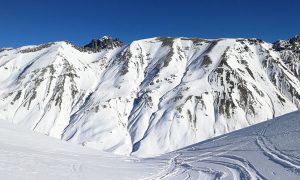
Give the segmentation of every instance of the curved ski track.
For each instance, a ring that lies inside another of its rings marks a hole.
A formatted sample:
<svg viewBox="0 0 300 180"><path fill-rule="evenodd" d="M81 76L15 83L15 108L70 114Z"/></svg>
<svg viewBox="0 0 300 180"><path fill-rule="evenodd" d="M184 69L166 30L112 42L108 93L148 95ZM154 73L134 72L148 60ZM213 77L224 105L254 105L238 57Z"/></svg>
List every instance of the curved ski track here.
<svg viewBox="0 0 300 180"><path fill-rule="evenodd" d="M273 172L273 178L270 178L270 174L266 174L261 167L257 168L257 163L247 156L248 153L255 153L261 158L265 158L270 163L275 164L275 166L280 166L287 171L295 175L294 177L300 175L300 158L288 155L279 150L265 134L269 127L277 122L275 120L264 123L264 125L255 132L248 134L241 138L233 137L230 143L220 142L227 138L227 136L218 138L176 151L166 155L170 160L168 166L159 174L148 179L192 179L190 180L199 179L199 180L206 179L218 180L221 179L230 179L251 180L256 179L261 180L276 179L276 173ZM206 144L210 145L213 144L212 146L205 147Z"/></svg>

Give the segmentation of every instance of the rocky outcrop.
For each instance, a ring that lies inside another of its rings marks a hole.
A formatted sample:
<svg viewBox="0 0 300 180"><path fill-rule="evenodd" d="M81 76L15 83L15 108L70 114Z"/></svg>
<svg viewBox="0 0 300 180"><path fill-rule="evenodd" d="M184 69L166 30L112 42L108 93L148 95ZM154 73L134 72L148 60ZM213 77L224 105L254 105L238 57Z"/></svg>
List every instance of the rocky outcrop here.
<svg viewBox="0 0 300 180"><path fill-rule="evenodd" d="M112 49L118 47L120 47L124 44L118 39L112 39L114 38L107 36L105 36L100 39L94 39L88 44L84 46L84 49L87 50L96 51L94 52L100 51L104 49Z"/></svg>

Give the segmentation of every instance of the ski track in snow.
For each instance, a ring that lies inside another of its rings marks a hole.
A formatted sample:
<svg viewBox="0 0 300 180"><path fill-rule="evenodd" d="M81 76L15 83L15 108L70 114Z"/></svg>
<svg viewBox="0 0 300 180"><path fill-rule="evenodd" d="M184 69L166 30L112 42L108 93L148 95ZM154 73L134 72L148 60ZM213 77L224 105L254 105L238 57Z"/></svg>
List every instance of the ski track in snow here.
<svg viewBox="0 0 300 180"><path fill-rule="evenodd" d="M270 121L260 124L255 133L255 131L248 135L241 133L245 136L238 139L240 140L233 143L225 143L219 147L218 143L222 140L226 141L227 139L231 137L230 134L223 138L218 138L202 143L205 148L201 148L201 143L172 153L177 155L170 159L172 160L170 164L171 168L169 170L153 179L233 179L247 180L254 179L264 180L271 179L281 179L287 175L286 179L299 179L300 162L299 158L282 153L280 150L275 147L265 134L271 126L278 126L280 119ZM257 160L253 157L246 155L250 152L254 152L267 158L268 160L267 164L274 164L281 167L286 170L281 178L275 171L278 169L272 169L272 174L262 171L262 167L257 168ZM253 149L257 146L257 150L246 150L250 147ZM211 146L207 148L204 146L209 144ZM296 133L300 131L288 131ZM239 152L239 156L235 154ZM215 141L216 145L213 145Z"/></svg>
<svg viewBox="0 0 300 180"><path fill-rule="evenodd" d="M264 180L268 179L264 177L261 173L256 170L255 166L254 166L247 160L241 157L232 155L225 155L223 156L219 156L224 158L227 159L232 160L234 164L241 164L240 166L241 168L245 168L245 171L250 174L251 174L251 177L254 178Z"/></svg>
<svg viewBox="0 0 300 180"><path fill-rule="evenodd" d="M298 174L300 173L300 164L299 159L296 159L288 156L273 148L271 142L268 146L267 143L267 138L264 136L267 129L270 124L271 126L271 123L269 123L267 127L264 129L263 130L259 136L257 136L256 141L257 146L261 149L266 156L270 158L270 160L274 161L274 162L279 164L285 168L286 168L289 170Z"/></svg>

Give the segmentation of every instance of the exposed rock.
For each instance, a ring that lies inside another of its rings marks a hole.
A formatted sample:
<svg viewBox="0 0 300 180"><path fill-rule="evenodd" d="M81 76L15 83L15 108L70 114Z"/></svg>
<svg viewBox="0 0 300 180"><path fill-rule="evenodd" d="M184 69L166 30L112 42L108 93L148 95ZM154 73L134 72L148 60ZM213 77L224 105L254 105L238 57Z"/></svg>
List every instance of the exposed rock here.
<svg viewBox="0 0 300 180"><path fill-rule="evenodd" d="M96 51L100 51L104 49L112 49L114 48L123 46L123 42L116 38L114 40L112 37L108 36L105 36L100 39L94 39L88 44L84 46L84 49L87 50Z"/></svg>

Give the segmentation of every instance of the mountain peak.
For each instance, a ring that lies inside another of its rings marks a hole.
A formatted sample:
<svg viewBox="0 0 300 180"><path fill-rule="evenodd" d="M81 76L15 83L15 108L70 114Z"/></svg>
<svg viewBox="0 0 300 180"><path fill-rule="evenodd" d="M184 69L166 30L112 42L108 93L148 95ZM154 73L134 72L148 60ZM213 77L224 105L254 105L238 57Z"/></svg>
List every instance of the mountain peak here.
<svg viewBox="0 0 300 180"><path fill-rule="evenodd" d="M300 36L298 35L295 36L289 39L290 43L294 43L292 44L296 43L300 43Z"/></svg>
<svg viewBox="0 0 300 180"><path fill-rule="evenodd" d="M110 39L114 39L110 36L104 35L106 36L104 36L101 38L99 39L101 40Z"/></svg>
<svg viewBox="0 0 300 180"><path fill-rule="evenodd" d="M103 36L102 38L98 39L92 39L90 43L85 45L83 49L95 51L99 51L103 49L112 49L114 48L123 46L123 42L121 41L117 38L113 38L110 36Z"/></svg>
<svg viewBox="0 0 300 180"><path fill-rule="evenodd" d="M300 36L298 35L293 36L295 37L290 38L287 40L280 40L275 42L273 46L275 49L280 51L283 50L291 50L299 52L300 44Z"/></svg>

